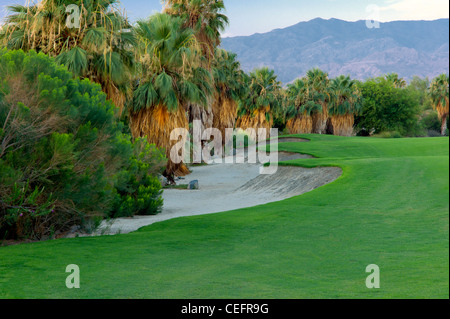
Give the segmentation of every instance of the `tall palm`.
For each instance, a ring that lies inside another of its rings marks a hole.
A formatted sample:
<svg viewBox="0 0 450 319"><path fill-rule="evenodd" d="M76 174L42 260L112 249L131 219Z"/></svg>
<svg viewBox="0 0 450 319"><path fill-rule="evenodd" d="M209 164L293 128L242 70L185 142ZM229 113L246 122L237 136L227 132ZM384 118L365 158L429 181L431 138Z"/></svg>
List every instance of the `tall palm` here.
<svg viewBox="0 0 450 319"><path fill-rule="evenodd" d="M246 130L248 128L253 128L257 133L257 129L264 128L267 130L267 136L269 136L273 123L273 112L276 112L281 105L280 90L281 92L281 82L278 81L274 71L267 68L260 68L262 69L257 69L250 73L246 84L248 88L247 92L240 102L238 109L238 120L236 124L236 127ZM254 139L257 136L250 136Z"/></svg>
<svg viewBox="0 0 450 319"><path fill-rule="evenodd" d="M354 115L359 113L361 109L361 96L357 88L356 81L350 79L350 77L342 75L332 80L330 86L330 93L329 114L331 118L331 122L334 135L345 136L353 136Z"/></svg>
<svg viewBox="0 0 450 319"><path fill-rule="evenodd" d="M390 73L385 76L386 80L387 80L391 83L392 83L395 88L404 88L407 86L407 82L402 78L401 79L397 73Z"/></svg>
<svg viewBox="0 0 450 319"><path fill-rule="evenodd" d="M204 58L202 64L204 68L212 72L212 63L214 59L215 50L220 44L220 32L224 31L229 22L227 16L222 13L225 9L224 0L162 0L165 4L164 12L183 18L183 28L188 28L193 30L196 38L201 47ZM189 103L189 121L198 120L202 122L202 129L212 127L214 123L214 115L213 106L215 96L209 96L209 100L207 104L202 106L196 103Z"/></svg>
<svg viewBox="0 0 450 319"><path fill-rule="evenodd" d="M134 61L132 48L135 43L128 21L121 13L118 0L42 0L37 3L28 6L16 5L8 7L11 14L5 18L5 26L0 36L0 43L11 49L35 50L56 57L57 62L65 65L77 76L89 79L101 85L104 92L121 110L131 89L130 81L134 66ZM68 28L67 23L68 13L66 13L67 6L76 4L80 9L80 23L79 28Z"/></svg>
<svg viewBox="0 0 450 319"><path fill-rule="evenodd" d="M224 137L225 135L225 129L235 127L237 115L237 104L244 91L244 83L243 72L237 59L237 55L233 53L220 49L217 49L215 58L213 62L213 71L216 93L213 105L214 118L213 121L213 127L219 129Z"/></svg>
<svg viewBox="0 0 450 319"><path fill-rule="evenodd" d="M313 133L318 134L325 134L326 132L328 116L328 105L327 105L329 101L328 90L329 81L328 74L323 71L319 69L313 69L308 71L306 77L309 90L309 94L312 100L315 104L319 104L321 108L314 111L312 115L313 127Z"/></svg>
<svg viewBox="0 0 450 319"><path fill-rule="evenodd" d="M224 31L229 22L228 17L222 13L225 9L224 0L164 0L165 6L164 11L169 14L182 17L184 21L184 27L193 29L196 37L202 48L204 54L208 61L212 61L214 58L215 48L220 45L220 32Z"/></svg>
<svg viewBox="0 0 450 319"><path fill-rule="evenodd" d="M312 133L313 127L313 123L311 115L315 112L320 112L322 106L314 102L310 95L310 91L308 87L308 82L306 78L296 79L293 83L288 85L286 91L287 97L285 101L287 109L286 120L286 126L290 134L308 134Z"/></svg>
<svg viewBox="0 0 450 319"><path fill-rule="evenodd" d="M207 96L213 93L211 74L205 69L200 66L201 52L192 30L182 28L183 21L179 18L165 14L155 14L147 20L138 22L135 31L139 46L139 53L142 72L140 82L134 93L133 102L130 109L131 129L134 137L141 137L146 136L150 143L154 143L157 147L165 149L168 157L170 157L170 151L175 141L170 141L170 133L177 128L189 128L186 112L186 105L191 102L203 104L207 103ZM174 174L181 176L189 173L184 164L176 164L169 160L165 175L170 177Z"/></svg>
<svg viewBox="0 0 450 319"><path fill-rule="evenodd" d="M447 121L449 114L449 76L445 74L441 74L433 80L430 89L430 94L433 104L433 106L438 113L439 118L441 121L441 135L445 136L447 128Z"/></svg>

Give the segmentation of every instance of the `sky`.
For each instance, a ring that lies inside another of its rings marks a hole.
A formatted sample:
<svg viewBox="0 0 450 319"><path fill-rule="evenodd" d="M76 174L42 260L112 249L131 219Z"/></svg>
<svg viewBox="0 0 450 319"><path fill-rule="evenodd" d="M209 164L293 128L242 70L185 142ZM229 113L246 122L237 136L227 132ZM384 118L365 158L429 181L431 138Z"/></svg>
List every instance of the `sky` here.
<svg viewBox="0 0 450 319"><path fill-rule="evenodd" d="M384 22L400 20L431 20L443 18L449 18L449 0L225 0L226 14L230 20L230 24L222 34L223 37L248 35L267 32L279 28L284 28L300 22L318 18L328 19L333 18L349 21L365 20L369 19ZM121 0L122 6L132 21L146 17L156 12L160 12L163 6L160 0ZM24 4L27 0L0 0L0 16L5 14L5 6L15 4Z"/></svg>

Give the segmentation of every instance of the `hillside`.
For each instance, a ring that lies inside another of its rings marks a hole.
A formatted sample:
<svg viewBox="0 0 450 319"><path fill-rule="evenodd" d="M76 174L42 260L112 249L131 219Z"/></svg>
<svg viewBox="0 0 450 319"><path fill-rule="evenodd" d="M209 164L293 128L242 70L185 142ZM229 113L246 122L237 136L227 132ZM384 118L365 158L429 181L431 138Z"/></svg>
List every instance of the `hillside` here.
<svg viewBox="0 0 450 319"><path fill-rule="evenodd" d="M381 23L379 28L367 29L365 21L350 22L334 19L326 20L318 18L307 22L302 22L284 29L277 29L267 33L243 37L223 38L222 48L236 53L245 71L249 71L257 67L266 66L275 69L280 78L284 83L291 82L296 78L304 75L306 71L314 67L318 67L328 72L332 78L341 74L348 74L355 78L362 79L381 75L386 73L395 72L406 79L410 79L415 75L433 77L441 73L448 73L449 65L449 19L443 19L432 21L404 21Z"/></svg>

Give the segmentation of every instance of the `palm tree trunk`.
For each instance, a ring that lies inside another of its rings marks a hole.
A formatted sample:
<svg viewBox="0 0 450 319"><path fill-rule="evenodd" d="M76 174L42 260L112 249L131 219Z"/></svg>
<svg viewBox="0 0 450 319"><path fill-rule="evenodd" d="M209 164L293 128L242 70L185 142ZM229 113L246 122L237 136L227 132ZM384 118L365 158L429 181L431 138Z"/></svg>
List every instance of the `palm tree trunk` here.
<svg viewBox="0 0 450 319"><path fill-rule="evenodd" d="M190 173L184 163L176 164L170 160L170 153L171 149L178 141L170 141L170 134L174 129L181 128L189 129L186 115L184 109L180 107L173 113L169 112L165 106L160 104L156 106L144 109L136 113L131 115L131 131L134 138L142 137L146 137L149 143L154 144L158 147L165 150L166 156L169 160L166 169L165 175L170 178L174 175L179 176L184 176Z"/></svg>
<svg viewBox="0 0 450 319"><path fill-rule="evenodd" d="M236 123L237 113L237 104L234 100L224 96L223 94L218 94L215 99L212 110L213 110L213 127L219 129L221 132L223 137L225 137L226 129L229 128L234 129Z"/></svg>
<svg viewBox="0 0 450 319"><path fill-rule="evenodd" d="M261 110L257 110L253 116L248 114L243 116L237 120L236 124L236 128L239 128L245 131L250 128L255 130L249 136L253 141L257 141L258 135L258 129L266 129L266 134L265 139L270 138L270 130L273 125L273 120L271 117L269 122L266 118L266 110L262 109ZM264 138L263 136L258 138Z"/></svg>
<svg viewBox="0 0 450 319"><path fill-rule="evenodd" d="M331 121L333 129L333 134L339 136L345 136L349 137L353 135L353 132L354 118L353 114L349 114L345 115L332 116Z"/></svg>
<svg viewBox="0 0 450 319"><path fill-rule="evenodd" d="M328 116L328 112L327 105L322 105L322 109L324 109L320 112L314 113L312 116L313 125L313 129L312 133L317 134L326 134Z"/></svg>
<svg viewBox="0 0 450 319"><path fill-rule="evenodd" d="M446 136L447 126L447 118L445 115L442 119L441 131L441 135L444 136Z"/></svg>
<svg viewBox="0 0 450 319"><path fill-rule="evenodd" d="M287 121L286 126L289 132L289 134L309 134L312 132L313 128L312 118L310 116L306 115L301 115Z"/></svg>

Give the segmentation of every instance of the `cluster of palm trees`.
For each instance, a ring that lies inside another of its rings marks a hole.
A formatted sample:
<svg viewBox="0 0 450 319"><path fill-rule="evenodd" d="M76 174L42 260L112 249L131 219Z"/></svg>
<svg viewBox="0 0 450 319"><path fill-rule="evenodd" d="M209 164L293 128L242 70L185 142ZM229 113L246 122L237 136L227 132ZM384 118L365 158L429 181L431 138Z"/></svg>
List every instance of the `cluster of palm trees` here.
<svg viewBox="0 0 450 319"><path fill-rule="evenodd" d="M99 83L106 94L117 106L120 114L128 119L134 137L145 137L159 148L165 148L168 158L173 144L177 143L169 138L174 128L188 128L192 120L200 120L204 128L213 127L220 129L224 135L225 128L272 128L275 117L285 119L288 130L291 134L306 133L352 135L354 118L361 108L361 98L356 81L344 76L329 80L328 74L318 69L310 70L304 78L298 79L283 89L273 70L266 68L257 69L247 74L242 70L235 54L220 49L220 34L229 22L224 13L224 0L164 0L164 11L131 25L117 0L42 0L24 5L9 6L10 13L0 31L0 44L9 49L35 50L54 57L58 63L63 64L77 76ZM440 117L445 123L448 116L448 76L435 79L431 88L431 93ZM67 27L67 6L75 4L79 9L79 27ZM189 170L182 164L174 164L170 160L165 174L185 175ZM407 83L394 74L385 77L397 87L404 87Z"/></svg>
<svg viewBox="0 0 450 319"><path fill-rule="evenodd" d="M129 119L131 131L135 138L145 136L158 147L166 149L167 155L175 141L170 141L170 134L173 128L188 128L190 120L199 119L209 128L214 124L224 128L234 124L237 111L236 92L243 73L234 55L219 49L221 32L228 23L228 18L223 14L224 0L164 0L164 10L132 26L120 8L118 0L41 0L24 6L18 5L8 7L10 13L0 31L0 43L9 49L35 50L54 57L58 63L63 64L77 76L99 83L106 94L116 105L122 114ZM79 26L72 28L67 26L68 14L66 10L69 5L76 5L79 9ZM169 162L166 173L183 175L188 172L185 166Z"/></svg>
<svg viewBox="0 0 450 319"><path fill-rule="evenodd" d="M353 80L348 76L340 76L334 79L329 79L328 74L319 69L311 69L304 78L297 79L287 87L285 100L286 108L286 124L287 128L291 134L307 134L311 133L322 134L330 133L342 136L349 136L353 135L354 116L359 113L361 106L361 95L358 89L357 81Z"/></svg>

